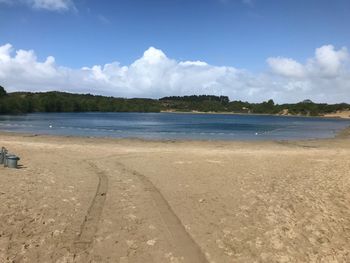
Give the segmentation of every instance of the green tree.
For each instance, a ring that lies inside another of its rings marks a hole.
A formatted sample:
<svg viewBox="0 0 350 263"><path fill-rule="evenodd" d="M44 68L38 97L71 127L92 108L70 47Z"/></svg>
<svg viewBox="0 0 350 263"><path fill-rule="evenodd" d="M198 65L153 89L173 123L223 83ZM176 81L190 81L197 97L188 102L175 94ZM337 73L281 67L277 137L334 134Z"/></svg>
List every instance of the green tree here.
<svg viewBox="0 0 350 263"><path fill-rule="evenodd" d="M7 95L7 93L5 89L1 86L0 87L0 97L3 97Z"/></svg>

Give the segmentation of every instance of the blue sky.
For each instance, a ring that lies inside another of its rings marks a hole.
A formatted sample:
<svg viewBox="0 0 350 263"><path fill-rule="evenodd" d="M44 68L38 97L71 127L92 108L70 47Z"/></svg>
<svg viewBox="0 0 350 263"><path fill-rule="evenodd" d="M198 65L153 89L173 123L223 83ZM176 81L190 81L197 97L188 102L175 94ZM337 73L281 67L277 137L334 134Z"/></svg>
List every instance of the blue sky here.
<svg viewBox="0 0 350 263"><path fill-rule="evenodd" d="M277 81L285 81L280 85L286 85L288 74L281 76L271 76L270 71L281 73L266 62L270 57L291 59L306 68L309 61L316 58L316 48L332 45L334 53L350 46L350 0L307 0L303 1L287 0L133 0L98 1L92 0L0 0L0 46L10 43L12 47L12 59L16 50L34 50L37 63L43 63L49 55L55 57L55 67L64 67L71 70L87 67L91 69L94 65L103 65L118 61L120 65L130 67L150 47L154 47L168 58L177 61L202 61L215 67L224 67L237 69L253 82L263 82L264 86L272 85ZM154 96L167 94L163 92L125 92L125 88L132 90L137 88L120 84L114 91L107 87L99 92L119 96L147 95ZM208 91L206 87L215 81L219 83L212 89L212 93L220 93L230 91L228 86L221 90L217 87L221 82L216 77L208 83L197 82L203 88L192 92ZM269 96L279 100L297 100L308 93L295 98L282 96L271 89ZM232 92L231 97L236 95L241 99L258 100L266 98L260 96L252 97L236 92ZM27 89L23 83L17 84L5 79L5 83L10 85L10 89ZM157 81L151 85L156 90L161 88L156 85L165 86L170 84ZM341 67L347 69L347 58L340 59ZM97 83L90 89L99 94ZM321 96L314 99L328 98L323 90ZM179 94L190 92L190 90L179 90ZM342 94L332 99L336 101L342 98ZM153 81L152 72L148 81ZM171 92L176 93L176 86ZM287 61L276 61L283 64ZM85 92L77 88L77 92Z"/></svg>

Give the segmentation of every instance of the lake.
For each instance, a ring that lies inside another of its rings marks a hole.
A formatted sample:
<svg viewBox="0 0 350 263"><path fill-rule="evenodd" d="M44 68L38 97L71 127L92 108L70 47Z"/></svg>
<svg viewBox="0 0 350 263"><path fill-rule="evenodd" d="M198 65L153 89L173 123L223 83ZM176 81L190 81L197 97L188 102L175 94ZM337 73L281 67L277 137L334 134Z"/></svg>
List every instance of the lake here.
<svg viewBox="0 0 350 263"><path fill-rule="evenodd" d="M257 115L210 114L158 113L35 113L22 115L0 115L0 130L5 131L27 133L57 135L126 138L136 138L162 140L175 139L218 140L287 140L321 138L329 138L334 137L336 133L350 125L350 120L304 117Z"/></svg>

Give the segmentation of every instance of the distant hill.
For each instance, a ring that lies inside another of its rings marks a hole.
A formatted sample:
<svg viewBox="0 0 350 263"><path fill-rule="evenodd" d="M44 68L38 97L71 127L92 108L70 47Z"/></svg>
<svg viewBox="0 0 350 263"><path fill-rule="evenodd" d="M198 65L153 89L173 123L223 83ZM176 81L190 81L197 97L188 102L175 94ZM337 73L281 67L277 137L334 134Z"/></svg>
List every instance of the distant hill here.
<svg viewBox="0 0 350 263"><path fill-rule="evenodd" d="M88 94L74 94L56 91L35 93L27 92L19 92L7 93L5 89L0 86L0 114L11 114L39 112L158 112L162 111L193 112L219 112L240 113L263 114L297 115L314 116L330 115L333 113L350 110L350 105L345 103L337 104L319 104L315 103L310 100L305 100L299 103L291 104L275 104L273 100L269 100L261 103L252 103L240 101L230 101L227 96L202 95L164 97L159 99L135 98L130 99L100 96Z"/></svg>

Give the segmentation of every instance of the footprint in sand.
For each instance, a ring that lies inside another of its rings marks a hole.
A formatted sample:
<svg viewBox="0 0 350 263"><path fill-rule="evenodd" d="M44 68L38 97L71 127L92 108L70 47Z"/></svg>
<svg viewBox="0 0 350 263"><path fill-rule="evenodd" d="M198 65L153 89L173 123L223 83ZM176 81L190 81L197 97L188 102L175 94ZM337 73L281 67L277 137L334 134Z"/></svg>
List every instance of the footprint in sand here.
<svg viewBox="0 0 350 263"><path fill-rule="evenodd" d="M149 240L145 243L150 246L154 246L156 244L156 240L154 239L150 240Z"/></svg>

